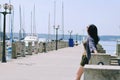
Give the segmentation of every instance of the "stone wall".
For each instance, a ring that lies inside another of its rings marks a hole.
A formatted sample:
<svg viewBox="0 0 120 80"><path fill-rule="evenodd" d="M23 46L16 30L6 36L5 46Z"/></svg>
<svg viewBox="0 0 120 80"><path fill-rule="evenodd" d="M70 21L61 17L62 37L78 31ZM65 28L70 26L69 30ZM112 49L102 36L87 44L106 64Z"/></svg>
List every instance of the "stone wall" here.
<svg viewBox="0 0 120 80"><path fill-rule="evenodd" d="M101 64L106 65L110 65L110 60L111 56L107 54L103 53L100 53L96 54L92 53L91 56L90 62L88 63L93 64L97 64L95 65Z"/></svg>
<svg viewBox="0 0 120 80"><path fill-rule="evenodd" d="M101 44L98 44L97 47L97 51L100 53L106 53L106 52L103 48Z"/></svg>
<svg viewBox="0 0 120 80"><path fill-rule="evenodd" d="M29 42L27 47L26 45L25 47L25 43L23 42L13 42L12 45L13 48L12 53L12 58L16 59L18 57L25 57L25 55L29 55L41 53L49 51L55 50L56 45L54 44L56 44L55 41L51 41L53 42L46 42L48 43L42 42L39 43L37 42L36 41L34 46L32 46L32 42ZM58 41L58 49L59 49L63 48L68 47L68 42L62 41Z"/></svg>
<svg viewBox="0 0 120 80"><path fill-rule="evenodd" d="M117 44L116 49L116 54L119 58L120 56L120 44Z"/></svg>
<svg viewBox="0 0 120 80"><path fill-rule="evenodd" d="M118 66L114 66L100 65L85 65L84 70L84 80L120 80L120 67Z"/></svg>

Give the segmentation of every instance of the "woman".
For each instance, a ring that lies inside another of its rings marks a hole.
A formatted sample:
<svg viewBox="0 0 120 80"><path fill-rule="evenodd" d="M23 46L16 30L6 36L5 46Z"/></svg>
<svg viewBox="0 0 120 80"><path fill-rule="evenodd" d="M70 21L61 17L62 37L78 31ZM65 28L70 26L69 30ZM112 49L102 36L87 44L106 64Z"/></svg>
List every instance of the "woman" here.
<svg viewBox="0 0 120 80"><path fill-rule="evenodd" d="M99 41L98 32L97 27L93 24L89 25L87 28L88 36L85 47L87 55L86 53L86 57L87 59L84 58L84 56L82 56L81 65L78 70L77 73L77 75L76 80L80 80L81 76L82 76L84 69L83 68L85 64L88 64L91 57L91 53L95 53L96 55L97 51L97 45Z"/></svg>

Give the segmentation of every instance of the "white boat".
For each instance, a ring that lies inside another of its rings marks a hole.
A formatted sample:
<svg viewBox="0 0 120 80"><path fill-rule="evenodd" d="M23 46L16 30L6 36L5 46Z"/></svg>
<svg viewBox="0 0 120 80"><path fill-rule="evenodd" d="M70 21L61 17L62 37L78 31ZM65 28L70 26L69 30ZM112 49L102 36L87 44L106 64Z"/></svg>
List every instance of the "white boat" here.
<svg viewBox="0 0 120 80"><path fill-rule="evenodd" d="M39 42L37 41L39 40L37 36L30 35L28 36L27 36L24 38L25 46L28 46L28 43L31 42L32 42L32 46L34 46L35 42Z"/></svg>
<svg viewBox="0 0 120 80"><path fill-rule="evenodd" d="M25 45L26 46L28 46L28 43L31 42L32 42L32 46L34 46L35 42L38 42L39 40L37 34L35 30L36 30L35 19L35 4L34 7L34 13L32 17L32 11L31 14L31 34L26 36L24 39ZM32 20L33 20L33 21L32 22ZM32 23L33 23L33 24L32 25Z"/></svg>

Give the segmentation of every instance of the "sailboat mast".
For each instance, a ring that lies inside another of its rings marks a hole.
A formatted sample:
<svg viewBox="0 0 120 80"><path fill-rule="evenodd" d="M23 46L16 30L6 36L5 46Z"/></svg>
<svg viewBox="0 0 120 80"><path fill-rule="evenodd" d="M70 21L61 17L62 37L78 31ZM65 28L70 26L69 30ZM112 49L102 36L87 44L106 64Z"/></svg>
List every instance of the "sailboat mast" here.
<svg viewBox="0 0 120 80"><path fill-rule="evenodd" d="M23 28L25 28L25 17L24 10L25 8L23 6L23 17L22 28L24 30Z"/></svg>
<svg viewBox="0 0 120 80"><path fill-rule="evenodd" d="M48 22L48 40L50 40L50 13L49 11Z"/></svg>
<svg viewBox="0 0 120 80"><path fill-rule="evenodd" d="M33 34L32 27L33 29L32 24L32 10L31 13L31 37Z"/></svg>
<svg viewBox="0 0 120 80"><path fill-rule="evenodd" d="M2 41L2 31L1 20L1 13L0 15L0 41ZM0 5L0 7L1 7L1 6Z"/></svg>
<svg viewBox="0 0 120 80"><path fill-rule="evenodd" d="M10 39L12 43L13 39L13 32L14 20L14 8L11 16L11 33L10 38L12 39Z"/></svg>
<svg viewBox="0 0 120 80"><path fill-rule="evenodd" d="M64 3L62 1L62 39L64 39Z"/></svg>
<svg viewBox="0 0 120 80"><path fill-rule="evenodd" d="M14 10L13 8L12 14L10 16L9 21L11 30L10 31L10 39L12 43L13 40L13 32L14 20ZM10 5L11 4L11 0L9 0Z"/></svg>
<svg viewBox="0 0 120 80"><path fill-rule="evenodd" d="M11 15L9 15L9 32L8 30L9 34L9 38L11 38L11 27L12 29L11 24ZM9 4L11 4L11 0L9 0Z"/></svg>
<svg viewBox="0 0 120 80"><path fill-rule="evenodd" d="M19 6L20 18L20 31L22 27L22 19L21 10L21 6Z"/></svg>
<svg viewBox="0 0 120 80"><path fill-rule="evenodd" d="M56 1L54 1L54 27L56 24Z"/></svg>
<svg viewBox="0 0 120 80"><path fill-rule="evenodd" d="M33 21L33 35L36 35L36 19L35 16L36 18L35 13L35 5L34 3L34 8Z"/></svg>
<svg viewBox="0 0 120 80"><path fill-rule="evenodd" d="M54 28L56 26L56 1L54 1ZM55 29L54 29L54 33L52 34L55 34Z"/></svg>
<svg viewBox="0 0 120 80"><path fill-rule="evenodd" d="M21 33L22 25L22 21L21 10L21 5L19 5L19 12L20 16L19 14L20 18L20 28L19 35L19 39L20 41L22 36Z"/></svg>

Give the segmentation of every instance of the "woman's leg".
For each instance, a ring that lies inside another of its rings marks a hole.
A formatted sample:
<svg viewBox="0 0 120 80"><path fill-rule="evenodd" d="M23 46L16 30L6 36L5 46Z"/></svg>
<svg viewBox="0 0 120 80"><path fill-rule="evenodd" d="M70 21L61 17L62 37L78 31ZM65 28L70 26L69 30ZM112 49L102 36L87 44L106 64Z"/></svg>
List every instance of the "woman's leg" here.
<svg viewBox="0 0 120 80"><path fill-rule="evenodd" d="M80 66L77 72L76 80L80 80L81 77L83 73L84 69L81 65L81 68Z"/></svg>

